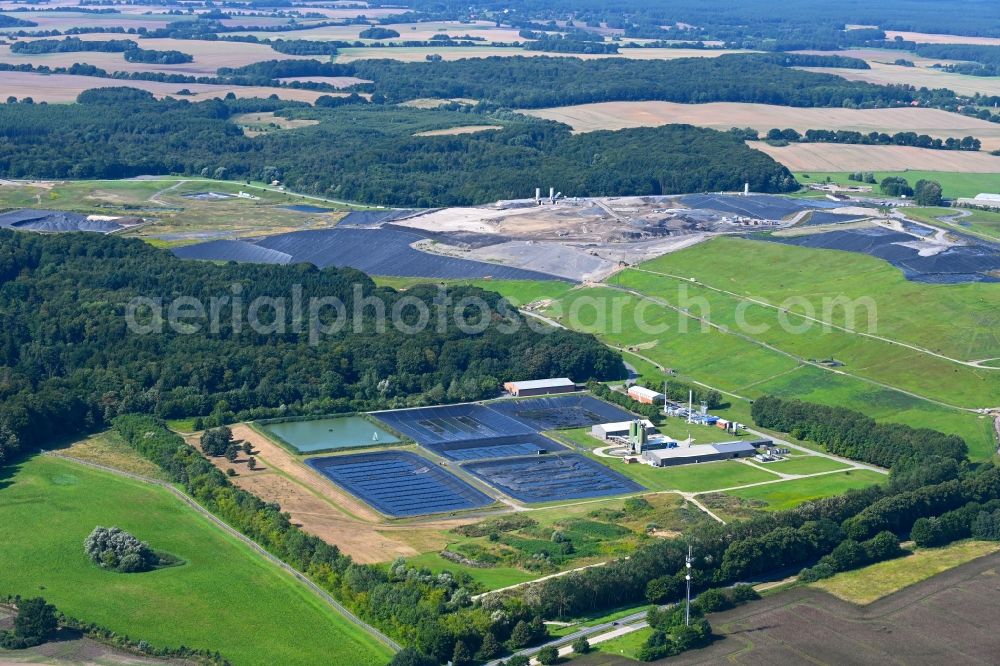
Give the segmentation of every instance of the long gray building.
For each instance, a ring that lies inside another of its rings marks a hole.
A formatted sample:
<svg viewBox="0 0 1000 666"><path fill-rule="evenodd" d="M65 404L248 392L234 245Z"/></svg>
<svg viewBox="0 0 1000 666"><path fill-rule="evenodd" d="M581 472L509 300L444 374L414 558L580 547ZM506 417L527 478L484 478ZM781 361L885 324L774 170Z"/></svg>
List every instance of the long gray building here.
<svg viewBox="0 0 1000 666"><path fill-rule="evenodd" d="M756 452L756 447L761 442L737 441L729 442L678 447L652 450L647 450L642 453L643 462L658 467L663 467L724 460L753 456Z"/></svg>

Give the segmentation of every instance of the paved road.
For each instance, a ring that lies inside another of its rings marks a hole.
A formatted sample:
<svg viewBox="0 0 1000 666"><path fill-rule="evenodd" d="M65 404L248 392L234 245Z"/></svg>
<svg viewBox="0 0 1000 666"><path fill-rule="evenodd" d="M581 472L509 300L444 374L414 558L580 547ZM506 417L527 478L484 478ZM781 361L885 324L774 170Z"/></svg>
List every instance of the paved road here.
<svg viewBox="0 0 1000 666"><path fill-rule="evenodd" d="M75 458L58 453L46 451L44 455L60 458L134 480L164 488L169 491L195 510L232 536L240 540L261 555L293 576L350 621L367 632L394 651L400 651L402 647L379 630L360 619L325 591L298 571L216 516L173 485L164 481L127 472L96 463Z"/></svg>

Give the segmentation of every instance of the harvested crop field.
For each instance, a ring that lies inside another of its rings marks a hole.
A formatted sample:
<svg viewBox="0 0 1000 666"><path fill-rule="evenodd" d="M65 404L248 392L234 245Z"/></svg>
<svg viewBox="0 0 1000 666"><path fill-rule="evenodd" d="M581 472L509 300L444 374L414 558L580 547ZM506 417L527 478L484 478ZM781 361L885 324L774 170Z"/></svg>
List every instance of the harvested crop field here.
<svg viewBox="0 0 1000 666"><path fill-rule="evenodd" d="M152 71L194 76L215 76L219 67L239 67L257 62L276 59L307 59L307 56L301 56L280 54L264 44L241 43L219 40L138 39L131 35L112 35L117 39L131 39L139 44L141 48L166 51L175 50L194 56L193 62L168 65L125 61L123 53L101 52L72 52L37 54L20 54L12 53L9 46L0 46L0 63L44 65L51 67L68 67L76 63L85 63L104 69L109 72L119 71L132 72ZM94 33L75 36L84 41L103 41L113 38L105 33Z"/></svg>
<svg viewBox="0 0 1000 666"><path fill-rule="evenodd" d="M1000 38L992 37L982 37L961 35L939 34L886 30L886 40L894 40L898 35L905 41L912 41L917 43L936 44L972 44L1000 46Z"/></svg>
<svg viewBox="0 0 1000 666"><path fill-rule="evenodd" d="M568 124L577 132L656 126L674 123L690 124L725 131L733 127L751 127L763 133L772 128L792 128L802 132L808 129L849 130L864 132L889 132L910 131L942 138L971 135L981 139L986 149L1000 148L1000 125L986 121L940 110L925 108L873 109L805 108L743 103L684 104L656 101L608 102L522 111L526 114Z"/></svg>
<svg viewBox="0 0 1000 666"><path fill-rule="evenodd" d="M996 599L1000 586L1000 555L993 554L963 565L866 606L855 606L818 590L798 587L730 611L709 615L714 631L722 637L709 646L672 658L670 663L691 666L699 664L909 664L920 665L993 663L1000 648L1000 634L994 630L1000 616ZM600 654L579 659L581 666L632 664L636 662Z"/></svg>
<svg viewBox="0 0 1000 666"><path fill-rule="evenodd" d="M1000 158L985 152L946 151L904 146L873 146L815 143L793 144L781 147L770 146L765 142L750 142L751 147L766 153L792 171L799 172L901 171L910 170L930 170L952 172L983 173L1000 173Z"/></svg>
<svg viewBox="0 0 1000 666"><path fill-rule="evenodd" d="M253 113L238 114L232 117L230 121L241 127L245 135L249 137L261 136L275 130L290 130L319 124L319 120L309 119L292 119L276 115L272 112L259 112Z"/></svg>
<svg viewBox="0 0 1000 666"><path fill-rule="evenodd" d="M256 97L265 98L274 93L283 99L312 102L325 93L301 89L251 86L229 86L205 84L181 84L147 81L137 81L63 74L48 75L30 72L1 72L0 77L0 88L5 96L14 96L20 99L30 97L37 102L63 103L74 102L79 94L85 90L109 87L131 87L149 91L158 97L174 96L196 101L217 97L222 99L229 91L242 98ZM177 95L182 88L191 91L192 95Z"/></svg>
<svg viewBox="0 0 1000 666"><path fill-rule="evenodd" d="M988 95L1000 95L1000 77L985 77L957 74L920 67L907 67L875 62L869 62L871 69L867 70L844 68L817 68L801 67L797 69L837 75L846 79L888 85L906 84L917 87L940 88L948 88L961 95L972 95L977 92ZM900 52L900 57L909 59L907 52Z"/></svg>
<svg viewBox="0 0 1000 666"><path fill-rule="evenodd" d="M476 133L486 131L494 131L504 129L499 125L469 125L444 129L432 130L416 133L415 136L427 137L440 136L449 136Z"/></svg>

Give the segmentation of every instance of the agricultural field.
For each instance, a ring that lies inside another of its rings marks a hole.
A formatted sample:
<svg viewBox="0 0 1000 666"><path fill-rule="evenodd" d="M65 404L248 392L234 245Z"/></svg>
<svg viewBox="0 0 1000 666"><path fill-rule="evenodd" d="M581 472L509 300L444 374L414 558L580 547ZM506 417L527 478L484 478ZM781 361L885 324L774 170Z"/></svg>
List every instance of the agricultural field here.
<svg viewBox="0 0 1000 666"><path fill-rule="evenodd" d="M16 65L28 63L36 66L69 67L77 62L92 65L110 72L162 72L190 76L214 76L220 67L240 67L254 63L278 58L290 60L303 59L323 59L323 56L300 56L277 53L269 45L215 40L179 40L163 38L148 38L138 39L133 35L110 35L106 33L92 33L76 36L82 41L105 41L111 39L132 39L143 49L165 51L175 50L193 56L193 62L176 64L159 64L126 61L123 53L102 52L96 51L35 54L24 54L12 53L9 46L0 46L0 62ZM119 85L130 85L134 82L120 82ZM5 72L3 76L5 81L11 73Z"/></svg>
<svg viewBox="0 0 1000 666"><path fill-rule="evenodd" d="M839 573L830 578L809 584L814 588L822 590L850 603L866 605L956 567L1000 550L1000 542L965 540L937 548L911 548L904 557L877 563L856 570Z"/></svg>
<svg viewBox="0 0 1000 666"><path fill-rule="evenodd" d="M21 100L28 96L36 102L63 103L75 102L81 92L95 88L127 86L148 91L158 97L183 97L192 101L202 101L206 99L221 98L231 92L242 98L260 97L265 98L273 94L283 99L312 102L325 93L336 96L342 93L326 93L302 89L252 86L230 86L211 84L186 83L180 84L151 81L125 81L117 79L61 74L44 74L29 72L2 72L3 90L4 96L13 96ZM178 94L183 90L190 90L190 95Z"/></svg>
<svg viewBox="0 0 1000 666"><path fill-rule="evenodd" d="M972 135L983 141L984 150L1000 149L1000 125L954 113L928 108L868 109L843 109L789 107L760 104L732 103L682 104L658 101L607 102L522 111L527 114L568 124L577 132L601 130L615 130L631 127L656 126L672 123L690 124L725 131L733 127L752 127L763 134L772 128L791 128L803 132L808 129L849 130L867 133L874 131L890 133L910 131L942 138Z"/></svg>
<svg viewBox="0 0 1000 666"><path fill-rule="evenodd" d="M319 124L319 120L292 118L276 115L272 112L258 112L235 115L231 118L232 122L240 126L246 136L255 137L275 131L290 130Z"/></svg>
<svg viewBox="0 0 1000 666"><path fill-rule="evenodd" d="M994 37L985 37L965 35L942 34L886 30L886 40L893 40L897 37L901 38L905 41L912 41L917 43L936 44L971 44L1000 46L1000 38Z"/></svg>
<svg viewBox="0 0 1000 666"><path fill-rule="evenodd" d="M825 68L798 67L805 71L833 74L852 81L862 81L870 83L886 85L910 85L917 88L926 87L930 89L947 88L961 95L973 95L977 93L988 95L1000 95L1000 79L996 77L986 77L966 75L935 70L924 67L909 67L869 61L870 69L866 70L846 68ZM908 52L900 51L897 58L911 59Z"/></svg>
<svg viewBox="0 0 1000 666"><path fill-rule="evenodd" d="M795 143L784 146L773 146L763 141L751 142L752 147L767 154L794 172L832 172L930 170L959 173L997 175L1000 171L1000 157L983 152L950 151L904 146L876 146L826 143Z"/></svg>
<svg viewBox="0 0 1000 666"><path fill-rule="evenodd" d="M810 587L793 587L738 608L708 616L718 637L710 646L674 657L670 662L687 666L709 663L759 664L768 663L890 663L903 657L907 663L929 664L966 662L989 663L1000 646L993 624L998 618L995 602L997 555L992 554L958 567L865 606L857 606ZM636 662L603 652L572 660L582 666L622 666Z"/></svg>
<svg viewBox="0 0 1000 666"><path fill-rule="evenodd" d="M63 612L162 647L184 645L218 650L235 663L268 663L311 664L322 658L360 664L381 664L389 658L388 650L346 620L295 579L197 513L165 490L60 459L39 456L5 469L4 487L0 492L0 519L6 525L35 525L0 543L0 555L6 565L0 569L0 588L6 593L33 595L41 592ZM84 538L97 525L122 527L155 547L185 560L183 565L140 574L120 574L99 569L84 556L82 545ZM244 584L233 585L234 576Z"/></svg>
<svg viewBox="0 0 1000 666"><path fill-rule="evenodd" d="M950 199L975 196L980 193L1000 192L1000 166L997 171L992 173L967 173L939 170L921 170L917 169L895 170L881 170L869 168L854 169L853 171L865 171L873 173L877 181L890 177L903 177L912 185L921 179L935 180L941 184L944 196ZM846 186L856 184L849 180L850 170L832 171L810 170L795 173L796 178L801 184L824 183L828 177L833 182ZM904 212L908 215L914 215L920 220L919 209L908 208ZM879 190L876 185L875 194Z"/></svg>

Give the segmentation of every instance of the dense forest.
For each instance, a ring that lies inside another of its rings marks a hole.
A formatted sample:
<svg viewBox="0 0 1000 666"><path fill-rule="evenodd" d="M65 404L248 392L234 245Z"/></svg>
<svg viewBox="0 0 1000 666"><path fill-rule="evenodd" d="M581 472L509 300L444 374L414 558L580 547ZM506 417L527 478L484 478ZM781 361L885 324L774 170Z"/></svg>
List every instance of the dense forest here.
<svg viewBox="0 0 1000 666"><path fill-rule="evenodd" d="M762 54L647 61L616 58L588 59L519 56L462 59L448 62L407 63L389 60L364 60L346 64L335 64L304 61L268 61L233 69L219 69L220 78L257 85L285 76L354 76L375 82L359 88L396 102L419 98L470 98L505 107L535 108L608 101L662 100L683 103L726 102L749 102L802 107L887 106L908 104L917 99L930 100L936 96L902 86L886 86L850 81L831 74L801 71L792 66L850 66L861 69L864 63L851 58Z"/></svg>
<svg viewBox="0 0 1000 666"><path fill-rule="evenodd" d="M117 178L148 174L200 174L228 178L262 178L264 170L277 171L290 189L356 201L419 207L470 204L530 196L536 186L550 184L569 196L660 194L741 189L747 181L755 192L794 191L798 185L786 169L729 134L688 126L668 126L572 135L567 126L509 113L486 116L455 111L433 111L359 103L326 108L268 100L155 101L150 94L125 88L85 91L76 105L0 105L0 171L8 177ZM320 120L320 124L248 139L229 118L235 113L257 110L282 110L293 116ZM500 122L504 130L451 136L422 137L414 135L424 130Z"/></svg>
<svg viewBox="0 0 1000 666"><path fill-rule="evenodd" d="M408 335L391 323L382 330L375 324L375 306L364 306L361 298L381 297L388 312L404 296L390 289L378 289L366 275L352 269L317 269L306 264L288 267L185 262L139 241L87 234L39 235L0 230L0 443L0 457L46 442L60 435L95 429L121 413L146 412L164 417L209 414L217 421L295 413L322 413L478 399L495 394L503 380L566 375L580 381L624 376L621 358L590 336L559 330L546 335L522 326L508 333L499 324L522 321L496 294L469 288L452 289L451 297L479 296L489 303L498 320L479 334L461 333L459 322L479 316L435 301L438 291L432 287L409 289L404 297L419 299L445 328L435 325ZM199 334L187 334L166 325L162 331L139 335L126 326L126 304L135 296L156 299L195 298L207 308L211 298L229 297L231 302L220 304L218 333L204 323ZM265 308L262 319L282 322L282 329L261 333L242 320L246 309L258 296L288 298L299 288L303 310L311 297L335 297L345 304L353 324L310 343L310 327L294 321L294 305L286 305L280 316Z"/></svg>

